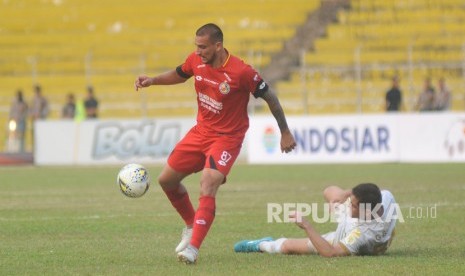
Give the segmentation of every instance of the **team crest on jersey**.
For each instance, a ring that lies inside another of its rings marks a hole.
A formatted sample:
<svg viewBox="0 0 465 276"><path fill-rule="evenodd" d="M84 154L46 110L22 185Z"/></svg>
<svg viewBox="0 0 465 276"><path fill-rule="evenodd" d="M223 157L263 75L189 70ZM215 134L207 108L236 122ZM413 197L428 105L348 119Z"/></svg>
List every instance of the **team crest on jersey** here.
<svg viewBox="0 0 465 276"><path fill-rule="evenodd" d="M224 95L228 94L230 92L230 88L229 84L225 81L221 83L220 82L219 89L220 93L222 93Z"/></svg>

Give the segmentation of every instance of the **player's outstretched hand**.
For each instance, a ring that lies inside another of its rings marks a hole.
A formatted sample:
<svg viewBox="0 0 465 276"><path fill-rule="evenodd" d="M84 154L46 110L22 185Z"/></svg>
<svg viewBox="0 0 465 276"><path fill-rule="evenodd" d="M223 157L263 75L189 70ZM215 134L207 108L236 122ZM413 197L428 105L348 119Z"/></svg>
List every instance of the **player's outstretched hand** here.
<svg viewBox="0 0 465 276"><path fill-rule="evenodd" d="M282 133L281 138L281 151L287 153L291 151L296 147L296 143L294 138L292 134L288 128L287 130Z"/></svg>
<svg viewBox="0 0 465 276"><path fill-rule="evenodd" d="M303 229L310 227L310 225L308 221L304 219L303 218L301 213L297 212L294 212L289 215L289 221L291 222L295 222L297 226Z"/></svg>
<svg viewBox="0 0 465 276"><path fill-rule="evenodd" d="M141 88L150 86L152 83L152 78L151 78L147 76L140 76L136 78L134 85L136 91Z"/></svg>

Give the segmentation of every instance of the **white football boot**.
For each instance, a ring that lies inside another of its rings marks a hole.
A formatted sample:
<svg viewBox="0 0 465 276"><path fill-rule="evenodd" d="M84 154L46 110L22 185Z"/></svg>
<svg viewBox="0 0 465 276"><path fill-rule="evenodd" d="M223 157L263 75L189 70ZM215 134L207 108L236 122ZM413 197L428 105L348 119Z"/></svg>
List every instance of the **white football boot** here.
<svg viewBox="0 0 465 276"><path fill-rule="evenodd" d="M195 264L198 256L198 249L189 245L182 251L177 254L178 261L182 262L186 264Z"/></svg>
<svg viewBox="0 0 465 276"><path fill-rule="evenodd" d="M191 228L185 227L182 232L182 237L180 242L176 248L174 252L179 253L185 249L186 249L189 244L192 237L192 235L193 229Z"/></svg>

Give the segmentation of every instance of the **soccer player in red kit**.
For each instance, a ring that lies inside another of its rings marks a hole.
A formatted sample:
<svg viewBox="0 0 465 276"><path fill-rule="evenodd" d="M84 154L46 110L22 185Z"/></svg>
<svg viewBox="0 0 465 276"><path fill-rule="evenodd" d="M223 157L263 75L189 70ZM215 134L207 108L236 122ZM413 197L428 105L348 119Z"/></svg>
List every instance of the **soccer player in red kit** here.
<svg viewBox="0 0 465 276"><path fill-rule="evenodd" d="M181 83L194 76L198 107L197 123L175 147L158 179L160 185L170 201L185 222L186 226L183 230L181 241L175 250L180 261L189 264L195 263L198 256L198 251L214 219L215 213L215 196L220 185L226 181L226 177L239 154L245 134L249 126L247 108L250 92L256 98L260 97L266 101L279 126L281 133L281 150L286 153L292 151L296 145L294 138L288 127L284 113L278 99L261 77L252 67L246 64L240 59L230 54L223 46L223 33L217 25L210 23L201 27L197 30L195 39L196 51L189 55L184 63L173 70L166 72L154 77L140 76L135 81L135 90L153 85L167 85ZM200 183L201 188L198 208L195 212L185 186L180 182L187 176L198 171L202 171Z"/></svg>

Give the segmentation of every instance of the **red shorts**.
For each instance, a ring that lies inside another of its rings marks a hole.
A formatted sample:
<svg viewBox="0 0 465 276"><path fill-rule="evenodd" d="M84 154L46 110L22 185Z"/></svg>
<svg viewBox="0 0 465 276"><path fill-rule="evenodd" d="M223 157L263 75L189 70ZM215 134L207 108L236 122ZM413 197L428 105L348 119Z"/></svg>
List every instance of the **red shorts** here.
<svg viewBox="0 0 465 276"><path fill-rule="evenodd" d="M205 133L201 132L194 126L179 143L175 147L168 159L168 164L176 171L188 174L201 171L204 168L209 168L217 170L223 174L226 177L231 169L240 152L244 138L244 136L237 137L228 135Z"/></svg>

